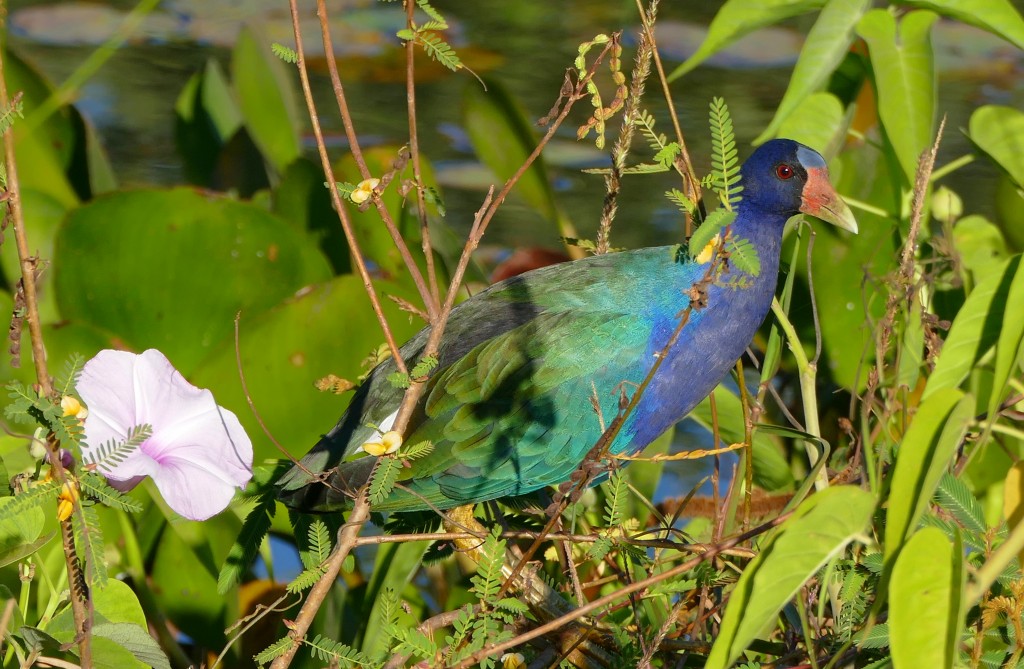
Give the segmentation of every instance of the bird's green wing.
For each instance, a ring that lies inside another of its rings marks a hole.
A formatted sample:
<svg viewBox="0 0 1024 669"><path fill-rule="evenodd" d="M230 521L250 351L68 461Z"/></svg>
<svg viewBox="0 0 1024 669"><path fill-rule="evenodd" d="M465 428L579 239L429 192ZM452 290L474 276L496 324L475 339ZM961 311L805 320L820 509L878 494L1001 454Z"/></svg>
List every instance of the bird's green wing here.
<svg viewBox="0 0 1024 669"><path fill-rule="evenodd" d="M408 430L409 444L427 440L435 446L430 455L412 462L399 476L402 488L376 510L410 510L434 505L443 508L497 497L525 493L567 478L615 416L623 384L635 384L642 373L637 363L643 355L650 332L629 315L549 313L482 343L430 380L424 399Z"/></svg>

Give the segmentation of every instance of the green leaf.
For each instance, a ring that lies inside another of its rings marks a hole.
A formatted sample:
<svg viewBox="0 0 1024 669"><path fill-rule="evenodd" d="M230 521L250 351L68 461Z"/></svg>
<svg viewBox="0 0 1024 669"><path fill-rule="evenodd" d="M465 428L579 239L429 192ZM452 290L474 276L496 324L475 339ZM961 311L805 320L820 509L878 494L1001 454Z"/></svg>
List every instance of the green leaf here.
<svg viewBox="0 0 1024 669"><path fill-rule="evenodd" d="M792 139L813 148L825 156L834 155L842 146L846 132L846 114L838 98L833 94L826 92L816 92L807 96L795 110L786 117L779 127L778 136Z"/></svg>
<svg viewBox="0 0 1024 669"><path fill-rule="evenodd" d="M854 29L860 19L872 4L871 0L830 0L821 11L817 20L808 33L788 86L772 120L762 133L753 143L758 145L775 136L792 138L820 151L823 147L811 144L782 130L783 124L793 113L801 111L811 95L823 89L836 68L847 54L854 37Z"/></svg>
<svg viewBox="0 0 1024 669"><path fill-rule="evenodd" d="M1024 112L1012 107L993 105L986 105L977 109L972 113L969 124L969 137L975 145L1001 167L1013 180L1019 188L1024 188Z"/></svg>
<svg viewBox="0 0 1024 669"><path fill-rule="evenodd" d="M253 658L257 665L262 666L270 663L275 659L285 654L292 646L294 642L290 635L279 639L259 653Z"/></svg>
<svg viewBox="0 0 1024 669"><path fill-rule="evenodd" d="M988 415L991 419L995 418L1000 403L1009 389L1007 383L1011 375L1017 368L1020 357L1022 341L1024 341L1024 309L1019 308L1024 302L1024 271L1014 272L1007 294L1006 305L1013 305L1003 313L1001 327L995 349L995 362L988 408Z"/></svg>
<svg viewBox="0 0 1024 669"><path fill-rule="evenodd" d="M247 25L239 34L232 54L231 71L239 107L250 135L263 154L279 173L283 173L289 164L302 154L298 132L305 125L301 117L291 74L266 45L268 41Z"/></svg>
<svg viewBox="0 0 1024 669"><path fill-rule="evenodd" d="M915 534L906 544L896 561L889 587L889 633L893 664L901 669L929 669L954 666L960 629L960 610L963 585L963 556L958 542L950 542L937 528L924 528Z"/></svg>
<svg viewBox="0 0 1024 669"><path fill-rule="evenodd" d="M1019 283L1017 276L1020 266L1021 258L1018 254L1008 262L1002 272L995 272L974 288L955 317L949 332L923 394L923 400L942 389L956 387L964 380L980 359L1000 338L1003 320L1008 311L1016 307L1009 301L1012 287Z"/></svg>
<svg viewBox="0 0 1024 669"><path fill-rule="evenodd" d="M143 507L138 501L124 494L107 484L103 477L91 472L84 472L78 480L83 493L108 507L120 509L127 512L137 513L142 511Z"/></svg>
<svg viewBox="0 0 1024 669"><path fill-rule="evenodd" d="M727 605L719 633L705 665L706 669L727 669L775 617L806 581L831 559L842 552L854 537L867 529L875 506L875 500L870 493L852 486L841 486L827 489L805 500L743 572Z"/></svg>
<svg viewBox="0 0 1024 669"><path fill-rule="evenodd" d="M0 522L5 523L20 515L29 513L55 498L59 485L55 479L39 481L26 490L12 497L5 497L0 500ZM13 532L16 526L10 526Z"/></svg>
<svg viewBox="0 0 1024 669"><path fill-rule="evenodd" d="M889 569L906 541L916 529L919 521L931 501L934 491L957 448L973 416L975 399L954 388L946 388L931 395L921 403L900 443L892 473L886 515L884 548L886 564Z"/></svg>
<svg viewBox="0 0 1024 669"><path fill-rule="evenodd" d="M93 590L104 588L108 582L108 576L105 551L105 542L96 507L83 505L80 512L72 515L76 547L83 561L86 575L89 585L93 586Z"/></svg>
<svg viewBox="0 0 1024 669"><path fill-rule="evenodd" d="M898 0L900 4L930 9L967 24L975 26L1001 37L1014 44L1020 49L1024 49L1024 21L1018 8L1009 0Z"/></svg>
<svg viewBox="0 0 1024 669"><path fill-rule="evenodd" d="M402 466L398 459L390 456L385 456L380 458L380 462L374 475L369 490L369 498L371 507L381 503L388 497L394 488L396 482L401 471Z"/></svg>
<svg viewBox="0 0 1024 669"><path fill-rule="evenodd" d="M938 15L927 11L913 11L903 16L898 27L894 16L886 10L877 9L869 12L858 23L857 32L867 42L877 93L877 110L888 139L903 170L907 183L913 184L919 155L931 145L936 95L936 81L930 35L931 27Z"/></svg>
<svg viewBox="0 0 1024 669"><path fill-rule="evenodd" d="M624 522L627 508L628 486L628 479L622 475L621 470L615 470L609 478L604 487L606 497L605 502L605 513L604 520L607 527L615 527Z"/></svg>
<svg viewBox="0 0 1024 669"><path fill-rule="evenodd" d="M726 240L726 250L729 254L729 262L735 269L754 277L759 276L761 269L760 259L756 249L750 241L745 238L731 237Z"/></svg>
<svg viewBox="0 0 1024 669"><path fill-rule="evenodd" d="M325 636L319 634L312 640L304 639L303 643L311 648L313 656L321 660L343 668L352 666L369 667L375 665L366 655L343 643L334 641Z"/></svg>
<svg viewBox="0 0 1024 669"><path fill-rule="evenodd" d="M672 81L692 70L705 60L737 40L744 35L760 28L821 8L826 4L825 0L728 0L718 11L711 23L707 37L695 53L669 74L668 80Z"/></svg>
<svg viewBox="0 0 1024 669"><path fill-rule="evenodd" d="M464 66L453 48L438 35L429 31L427 32L417 32L415 38L415 42L420 45L431 58L450 70L455 71L460 69Z"/></svg>
<svg viewBox="0 0 1024 669"><path fill-rule="evenodd" d="M214 347L231 338L235 314L253 315L278 303L309 283L330 277L329 265L310 240L258 206L184 188L169 190L134 190L106 196L73 211L57 234L54 265L54 283L62 316L118 335L125 346L138 350L157 347L171 359L179 371L188 376Z"/></svg>
<svg viewBox="0 0 1024 669"><path fill-rule="evenodd" d="M130 652L134 658L144 666L154 669L172 669L169 661L157 642L149 633L148 629L133 623L124 622L112 623L96 624L92 629L93 636L110 640Z"/></svg>
<svg viewBox="0 0 1024 669"><path fill-rule="evenodd" d="M984 512L978 500L963 480L945 471L935 492L935 501L943 509L948 512L965 528L978 534L984 534L988 529L984 517Z"/></svg>
<svg viewBox="0 0 1024 669"><path fill-rule="evenodd" d="M691 257L696 258L701 255L705 248L722 229L732 224L736 217L736 212L727 210L723 207L711 212L707 217L693 233L688 241L688 246Z"/></svg>
<svg viewBox="0 0 1024 669"><path fill-rule="evenodd" d="M1001 271L1010 255L1006 241L1000 227L980 215L968 215L956 221L953 227L952 239L963 267L972 273L976 284L985 281L990 275Z"/></svg>
<svg viewBox="0 0 1024 669"><path fill-rule="evenodd" d="M724 99L716 97L711 101L709 120L712 139L712 156L713 178L712 187L720 196L726 208L731 210L742 198L737 194L744 189L739 183L740 179L738 155L731 116Z"/></svg>
<svg viewBox="0 0 1024 669"><path fill-rule="evenodd" d="M296 64L298 61L298 55L296 51L290 47L276 42L271 44L271 50L273 54L285 62L291 64Z"/></svg>
<svg viewBox="0 0 1024 669"><path fill-rule="evenodd" d="M473 591L481 601L490 604L495 604L493 599L502 585L502 569L505 558L505 541L498 538L501 532L501 528L496 526L488 536L481 547L479 561L477 567L477 574L472 577Z"/></svg>
<svg viewBox="0 0 1024 669"><path fill-rule="evenodd" d="M269 494L261 497L256 505L246 517L241 529L225 560L220 572L217 585L218 594L223 594L242 580L269 531L276 508L276 495Z"/></svg>

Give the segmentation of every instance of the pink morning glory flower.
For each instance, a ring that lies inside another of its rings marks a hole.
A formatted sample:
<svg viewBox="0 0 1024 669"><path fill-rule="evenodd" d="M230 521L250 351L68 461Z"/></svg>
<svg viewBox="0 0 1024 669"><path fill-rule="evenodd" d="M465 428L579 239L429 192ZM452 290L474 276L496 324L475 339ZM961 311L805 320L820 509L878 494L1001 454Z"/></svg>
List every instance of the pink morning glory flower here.
<svg viewBox="0 0 1024 669"><path fill-rule="evenodd" d="M152 434L117 465L101 464L99 470L113 486L123 491L131 489L146 476L151 477L164 499L175 512L190 520L204 520L226 509L237 488L243 487L251 479L253 454L251 442L234 413L217 405L211 392L191 385L159 350L151 349L139 354L105 349L85 364L76 388L88 410L84 424L83 458L87 464L97 459L97 448L110 442L123 443L134 429L142 425L152 426Z"/></svg>

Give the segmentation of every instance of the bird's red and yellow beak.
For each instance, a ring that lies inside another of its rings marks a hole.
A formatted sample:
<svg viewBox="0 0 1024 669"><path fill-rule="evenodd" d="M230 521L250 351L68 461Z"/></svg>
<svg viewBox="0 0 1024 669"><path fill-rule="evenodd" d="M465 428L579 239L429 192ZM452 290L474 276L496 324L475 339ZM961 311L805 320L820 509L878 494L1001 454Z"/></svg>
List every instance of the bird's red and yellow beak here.
<svg viewBox="0 0 1024 669"><path fill-rule="evenodd" d="M859 230L856 221L849 207L835 191L830 182L827 167L813 167L807 169L807 180L802 191L800 211L832 224L842 229L856 234Z"/></svg>

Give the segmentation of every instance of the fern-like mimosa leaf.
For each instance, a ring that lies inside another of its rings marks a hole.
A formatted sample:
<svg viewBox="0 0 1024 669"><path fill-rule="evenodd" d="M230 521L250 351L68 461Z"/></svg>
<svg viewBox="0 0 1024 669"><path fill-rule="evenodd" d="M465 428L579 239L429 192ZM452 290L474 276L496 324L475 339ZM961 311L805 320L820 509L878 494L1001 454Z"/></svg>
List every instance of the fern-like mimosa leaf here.
<svg viewBox="0 0 1024 669"><path fill-rule="evenodd" d="M110 486L102 476L92 472L83 472L78 480L82 493L106 506L133 513L141 512L144 508L139 502Z"/></svg>
<svg viewBox="0 0 1024 669"><path fill-rule="evenodd" d="M261 495L257 504L246 518L240 532L229 552L218 578L218 593L223 594L240 581L249 568L264 539L269 532L276 507L276 496L272 493Z"/></svg>
<svg viewBox="0 0 1024 669"><path fill-rule="evenodd" d="M400 463L396 458L386 456L380 458L380 462L374 475L369 490L369 500L371 505L377 505L381 503L389 496L395 485L402 467Z"/></svg>

